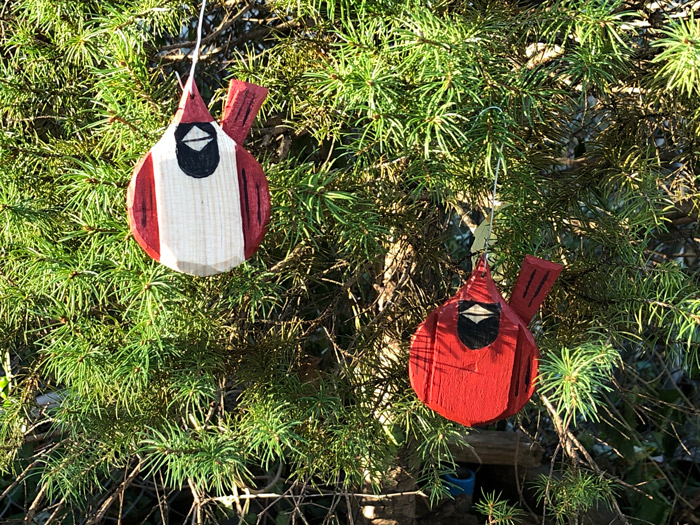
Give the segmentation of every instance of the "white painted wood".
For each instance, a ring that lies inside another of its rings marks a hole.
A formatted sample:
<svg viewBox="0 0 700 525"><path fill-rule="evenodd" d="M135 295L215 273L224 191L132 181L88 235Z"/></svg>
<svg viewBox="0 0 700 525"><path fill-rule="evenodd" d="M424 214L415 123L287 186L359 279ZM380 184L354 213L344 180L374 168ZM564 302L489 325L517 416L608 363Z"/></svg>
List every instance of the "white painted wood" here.
<svg viewBox="0 0 700 525"><path fill-rule="evenodd" d="M180 169L176 155L176 143L174 133L177 123L171 125L157 144L152 148L154 185L157 205L160 242L160 262L177 271L200 276L207 276L226 271L244 261L244 242L236 161L236 144L214 121L212 124L216 130L220 159L219 164L212 175L198 179L187 175ZM185 139L194 149L202 139L201 134L193 128Z"/></svg>

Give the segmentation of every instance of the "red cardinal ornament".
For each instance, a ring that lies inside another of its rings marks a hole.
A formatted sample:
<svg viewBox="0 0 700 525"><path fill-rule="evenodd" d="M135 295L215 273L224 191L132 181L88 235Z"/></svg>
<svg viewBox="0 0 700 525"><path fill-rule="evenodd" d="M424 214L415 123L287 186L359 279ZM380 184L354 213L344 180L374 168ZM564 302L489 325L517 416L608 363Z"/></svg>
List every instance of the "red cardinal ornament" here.
<svg viewBox="0 0 700 525"><path fill-rule="evenodd" d="M484 424L513 415L523 407L533 394L538 365L539 351L527 326L561 271L560 265L526 255L509 304L505 302L495 286L485 257L482 258L467 282L456 295L430 314L418 328L413 338L410 353L409 372L412 388L426 405L447 418L468 426Z"/></svg>
<svg viewBox="0 0 700 525"><path fill-rule="evenodd" d="M161 139L136 166L127 193L127 205L130 229L138 243L151 257L174 270L202 277L227 271L249 258L258 248L266 231L270 215L270 197L267 181L260 164L241 146L267 93L267 88L235 80L230 81L227 101L220 126L212 118L191 76L185 86L175 117Z"/></svg>

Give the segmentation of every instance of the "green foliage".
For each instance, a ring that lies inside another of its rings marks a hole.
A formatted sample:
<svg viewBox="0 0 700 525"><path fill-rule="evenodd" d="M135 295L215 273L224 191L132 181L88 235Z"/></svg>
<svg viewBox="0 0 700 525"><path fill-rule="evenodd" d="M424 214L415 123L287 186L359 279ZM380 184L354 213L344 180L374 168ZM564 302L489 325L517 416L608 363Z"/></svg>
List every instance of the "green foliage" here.
<svg viewBox="0 0 700 525"><path fill-rule="evenodd" d="M3 376L0 380L0 396L4 399L7 397L10 383L9 379L5 376Z"/></svg>
<svg viewBox="0 0 700 525"><path fill-rule="evenodd" d="M163 430L153 430L144 434L148 437L142 441L142 450L149 458L146 468L152 472L163 470L167 485L180 487L190 480L200 489L212 491L217 494L224 494L230 492L234 486L241 485L250 479L240 437L229 430L211 429L202 428L183 433L181 428L172 426Z"/></svg>
<svg viewBox="0 0 700 525"><path fill-rule="evenodd" d="M501 493L497 495L495 491L494 492L483 494L483 496L474 506L475 510L486 517L488 525L517 525L525 517L525 513L514 505L510 505L507 500L501 499Z"/></svg>
<svg viewBox="0 0 700 525"><path fill-rule="evenodd" d="M613 389L608 385L615 367L619 362L619 353L607 344L588 341L575 348L562 348L558 354L547 354L540 365L540 394L549 398L559 413L571 419L574 425L579 415L586 419L597 420L601 400L596 394Z"/></svg>
<svg viewBox="0 0 700 525"><path fill-rule="evenodd" d="M44 506L67 523L99 508L108 493L153 502L153 516L172 511L173 490L193 493L195 520L214 522L229 510L214 506L253 486L295 495L294 504L249 502L234 511L244 517L272 513L282 522L299 512L305 495L323 496L324 516L339 520L337 492L380 488L397 462L406 467L421 489L437 498L444 489L440 476L453 467L449 444L460 430L422 405L411 391L406 371L411 334L430 311L450 297L468 275L475 222L488 215L495 165L501 162L491 258L499 289L508 296L524 255L532 254L564 264L563 273L531 327L542 352L539 394L552 404L533 402L516 420L552 450L563 451L561 480L551 479L543 503L562 520L614 495L607 481L570 467L582 461L567 435L575 436L601 469L641 488L616 494L625 513L668 520L682 511L695 481L680 474L697 437L699 352L697 135L699 131L695 18L681 6L664 11L619 0L498 1L280 0L242 4L212 0L196 82L217 118L231 77L267 86L271 91L246 146L263 164L272 189L272 220L262 247L253 258L227 274L204 279L178 274L148 259L129 234L123 199L134 165L160 137L173 114L179 96L176 75L188 72L198 3L167 0L89 1L9 0L0 15L0 313L3 372L0 377L0 470L20 486L0 519ZM493 523L515 521L518 513L493 493L477 504ZM139 490L123 481L140 464Z"/></svg>
<svg viewBox="0 0 700 525"><path fill-rule="evenodd" d="M655 57L654 61L662 65L655 77L662 82L670 89L676 89L683 93L690 95L694 94L698 88L698 71L700 67L700 51L698 47L700 43L700 22L696 22L693 15L688 19L683 19L673 22L668 29L661 31L667 38L662 38L653 43L653 47L660 47L663 51Z"/></svg>
<svg viewBox="0 0 700 525"><path fill-rule="evenodd" d="M597 506L601 503L609 505L609 501L613 497L614 485L611 481L595 474L578 469L567 469L561 477L550 477L543 475L537 480L536 485L537 496L540 502L547 502L558 523L577 522L582 513Z"/></svg>

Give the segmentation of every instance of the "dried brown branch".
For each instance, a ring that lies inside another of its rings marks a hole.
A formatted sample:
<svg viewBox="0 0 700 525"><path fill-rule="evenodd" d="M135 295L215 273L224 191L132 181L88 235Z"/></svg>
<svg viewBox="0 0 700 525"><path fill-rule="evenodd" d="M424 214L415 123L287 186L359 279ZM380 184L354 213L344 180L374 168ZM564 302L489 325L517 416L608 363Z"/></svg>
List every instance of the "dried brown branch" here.
<svg viewBox="0 0 700 525"><path fill-rule="evenodd" d="M102 520L111 506L118 498L122 497L124 492L139 474L141 466L141 461L139 461L135 467L124 480L120 485L115 488L103 502L98 509L85 523L85 525L94 525L102 522Z"/></svg>
<svg viewBox="0 0 700 525"><path fill-rule="evenodd" d="M32 469L42 462L42 457L49 454L50 452L58 446L58 443L51 446L44 450L25 468L3 492L0 496L0 500L2 500L18 485L29 475Z"/></svg>
<svg viewBox="0 0 700 525"><path fill-rule="evenodd" d="M33 523L34 518L42 503L44 499L48 486L44 483L39 490L37 494L27 512L24 518L24 523Z"/></svg>
<svg viewBox="0 0 700 525"><path fill-rule="evenodd" d="M240 494L236 497L241 500L256 499L279 499L302 500L308 498L326 498L330 496L359 498L364 499L381 500L409 496L414 496L429 497L426 493L420 490L412 491L405 491L382 494L374 494L351 492L342 492L323 490L319 489L318 493L296 495L284 493L262 493L256 494L252 493ZM218 497L212 497L205 500L201 503L214 502L229 504L233 501L235 496L222 496Z"/></svg>
<svg viewBox="0 0 700 525"><path fill-rule="evenodd" d="M248 4L232 17L226 16L220 25L212 32L202 38L201 45L203 46L217 39L220 35L237 22L257 3L256 0L252 0ZM162 46L158 50L158 52L168 51L173 49L190 48L196 46L196 41L182 41Z"/></svg>
<svg viewBox="0 0 700 525"><path fill-rule="evenodd" d="M252 29L241 36L228 42L224 45L211 49L206 53L200 54L200 62L206 61L209 57L219 57L222 51L226 49L234 48L246 42L257 42L262 40L272 33L285 34L300 26L299 20L291 20L275 26L267 25L260 25ZM189 57L189 53L168 54L162 55L162 60L166 62L175 62L185 60Z"/></svg>
<svg viewBox="0 0 700 525"><path fill-rule="evenodd" d="M564 444L564 448L569 456L577 463L583 463L580 459L576 451L580 452L585 459L589 467L597 474L602 476L603 472L586 449L573 434L565 423L561 420L554 407L546 396L541 395L540 397L543 401L552 420L560 440ZM610 500L611 506L623 525L630 525L630 522L621 510L616 500L613 496Z"/></svg>
<svg viewBox="0 0 700 525"><path fill-rule="evenodd" d="M190 513L194 512L193 522L197 525L202 525L202 501L200 497L197 489L192 479L188 477L188 484L190 488L193 498L193 504Z"/></svg>
<svg viewBox="0 0 700 525"><path fill-rule="evenodd" d="M60 512L64 507L65 505L66 499L64 496L56 505L56 507L52 513L45 522L44 525L50 525L53 521L53 520L57 518Z"/></svg>

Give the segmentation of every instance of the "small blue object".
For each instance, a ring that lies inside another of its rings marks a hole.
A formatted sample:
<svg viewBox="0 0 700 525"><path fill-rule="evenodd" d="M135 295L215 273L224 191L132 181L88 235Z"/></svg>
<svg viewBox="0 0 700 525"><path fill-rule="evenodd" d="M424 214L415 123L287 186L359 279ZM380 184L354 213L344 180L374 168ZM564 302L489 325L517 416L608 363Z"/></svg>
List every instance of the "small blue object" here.
<svg viewBox="0 0 700 525"><path fill-rule="evenodd" d="M444 474L443 479L449 483L448 487L449 491L452 496L465 495L473 495L475 482L475 474L472 470L464 468L459 468L459 474L463 477L459 478Z"/></svg>

